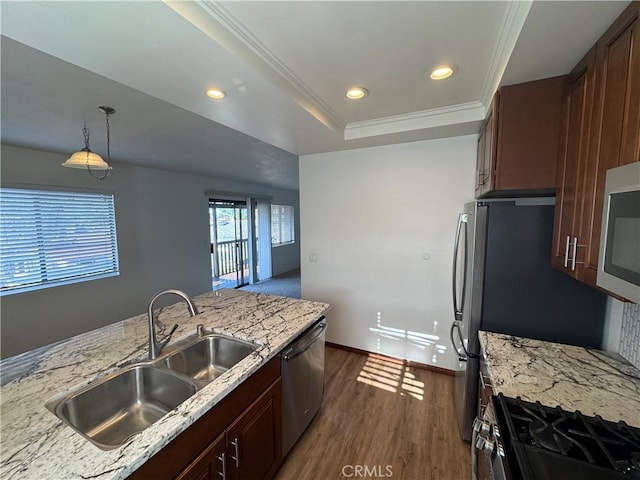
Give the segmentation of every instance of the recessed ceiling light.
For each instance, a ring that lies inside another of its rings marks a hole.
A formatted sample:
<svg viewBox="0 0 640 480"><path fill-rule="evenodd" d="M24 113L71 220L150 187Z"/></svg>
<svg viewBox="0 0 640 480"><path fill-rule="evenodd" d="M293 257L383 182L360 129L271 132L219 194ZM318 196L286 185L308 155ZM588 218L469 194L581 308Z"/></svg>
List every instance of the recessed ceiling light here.
<svg viewBox="0 0 640 480"><path fill-rule="evenodd" d="M430 78L434 80L440 80L445 79L453 75L457 71L457 67L454 65L440 65L433 69L430 74Z"/></svg>
<svg viewBox="0 0 640 480"><path fill-rule="evenodd" d="M368 92L366 88L360 87L353 87L348 89L346 93L346 97L350 99L361 99L367 96Z"/></svg>
<svg viewBox="0 0 640 480"><path fill-rule="evenodd" d="M213 88L207 90L206 93L210 98L219 99L223 99L226 95L224 91L217 89Z"/></svg>

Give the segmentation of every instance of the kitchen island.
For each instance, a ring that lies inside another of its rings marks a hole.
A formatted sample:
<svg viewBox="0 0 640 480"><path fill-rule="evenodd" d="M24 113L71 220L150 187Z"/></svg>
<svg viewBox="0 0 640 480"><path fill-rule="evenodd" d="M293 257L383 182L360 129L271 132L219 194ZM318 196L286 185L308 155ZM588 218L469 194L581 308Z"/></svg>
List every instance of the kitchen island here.
<svg viewBox="0 0 640 480"><path fill-rule="evenodd" d="M324 313L329 308L329 304L232 290L222 290L201 295L193 299L200 313L191 318L183 302L160 309L156 321L158 336L162 337L175 324L179 325L171 342L166 348L195 333L199 323L208 330L257 343L259 348L144 431L135 435L119 448L107 451L101 450L63 423L44 406L46 402L75 388L89 383L130 364L146 360L148 353L148 323L146 313L1 362L0 413L0 474L3 479L63 479L70 478L124 479L166 446L263 366Z"/></svg>
<svg viewBox="0 0 640 480"><path fill-rule="evenodd" d="M525 401L537 402L550 407L558 406L570 412L577 410L588 416L600 415L603 419L615 422L622 420L631 426L640 427L640 371L631 365L618 355L598 350L488 332L480 332L479 339L494 393L513 398L520 397Z"/></svg>

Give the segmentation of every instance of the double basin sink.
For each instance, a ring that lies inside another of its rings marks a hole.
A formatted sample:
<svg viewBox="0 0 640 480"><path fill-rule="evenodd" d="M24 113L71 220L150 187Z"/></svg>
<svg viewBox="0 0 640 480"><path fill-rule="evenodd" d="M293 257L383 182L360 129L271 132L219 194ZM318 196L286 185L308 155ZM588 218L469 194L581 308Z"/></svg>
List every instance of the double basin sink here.
<svg viewBox="0 0 640 480"><path fill-rule="evenodd" d="M65 394L62 399L51 400L45 406L65 423L103 450L118 448L134 435L147 428L241 360L257 349L255 344L223 335L210 334L197 337L177 345L173 351L156 359L131 365L95 381L88 385Z"/></svg>

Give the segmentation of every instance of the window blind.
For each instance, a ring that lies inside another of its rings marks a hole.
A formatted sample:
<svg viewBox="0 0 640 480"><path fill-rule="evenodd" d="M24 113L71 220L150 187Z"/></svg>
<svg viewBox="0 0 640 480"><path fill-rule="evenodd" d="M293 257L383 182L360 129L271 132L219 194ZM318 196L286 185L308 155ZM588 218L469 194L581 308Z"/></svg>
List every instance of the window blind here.
<svg viewBox="0 0 640 480"><path fill-rule="evenodd" d="M279 245L293 243L294 241L294 226L293 207L291 206L277 205L271 205L271 229L272 245Z"/></svg>
<svg viewBox="0 0 640 480"><path fill-rule="evenodd" d="M271 216L271 206L269 201L257 200L258 234L258 276L260 281L272 278L271 240L270 230Z"/></svg>
<svg viewBox="0 0 640 480"><path fill-rule="evenodd" d="M0 188L0 293L5 294L115 275L119 274L113 193L89 193L13 188Z"/></svg>

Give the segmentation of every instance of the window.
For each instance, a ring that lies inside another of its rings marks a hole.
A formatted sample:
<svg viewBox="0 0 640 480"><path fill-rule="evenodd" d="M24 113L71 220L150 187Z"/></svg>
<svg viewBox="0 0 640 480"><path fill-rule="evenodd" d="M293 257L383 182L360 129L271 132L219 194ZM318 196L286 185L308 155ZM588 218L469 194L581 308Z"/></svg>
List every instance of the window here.
<svg viewBox="0 0 640 480"><path fill-rule="evenodd" d="M289 244L294 243L294 212L292 206L272 205L271 208L271 242L273 246Z"/></svg>
<svg viewBox="0 0 640 480"><path fill-rule="evenodd" d="M113 194L69 192L42 189L0 188L0 294L17 293L30 290L112 276L119 275Z"/></svg>

